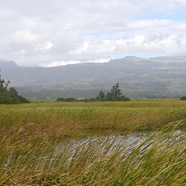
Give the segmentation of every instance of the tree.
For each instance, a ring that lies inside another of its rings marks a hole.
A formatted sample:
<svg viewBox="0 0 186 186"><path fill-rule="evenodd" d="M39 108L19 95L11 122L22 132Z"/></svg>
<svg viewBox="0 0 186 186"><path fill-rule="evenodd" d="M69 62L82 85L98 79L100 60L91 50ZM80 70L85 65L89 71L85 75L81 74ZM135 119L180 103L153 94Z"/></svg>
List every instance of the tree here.
<svg viewBox="0 0 186 186"><path fill-rule="evenodd" d="M70 98L66 98L60 97L62 98L57 98L56 101L67 102L74 102L79 101L75 98L69 97Z"/></svg>
<svg viewBox="0 0 186 186"><path fill-rule="evenodd" d="M6 81L1 78L1 74L0 76L0 104L9 104L24 103L28 103L28 100L20 95L19 95L17 91L14 87L10 87L10 88L8 87L10 83L10 81Z"/></svg>
<svg viewBox="0 0 186 186"><path fill-rule="evenodd" d="M122 92L120 88L119 87L119 83L118 83L112 87L110 91L105 94L101 89L99 92L98 96L96 98L82 99L69 98L65 98L61 97L62 98L57 98L57 101L61 101L66 102L66 101L70 102L79 101L89 102L90 100L90 102L97 101L127 101L131 100L123 95L122 96Z"/></svg>
<svg viewBox="0 0 186 186"><path fill-rule="evenodd" d="M113 86L109 92L107 92L106 97L103 91L100 91L98 96L98 100L102 101L106 100L107 101L127 101L131 100L123 95L122 96L122 92L120 88L119 87L119 83L117 83L117 84Z"/></svg>
<svg viewBox="0 0 186 186"><path fill-rule="evenodd" d="M105 96L104 92L100 90L100 91L97 98L98 100L103 101L105 100Z"/></svg>
<svg viewBox="0 0 186 186"><path fill-rule="evenodd" d="M114 86L113 86L111 90L109 90L111 91L107 93L108 99L108 100L113 101L117 101L118 99L122 94L121 89L119 87L119 83L118 83Z"/></svg>
<svg viewBox="0 0 186 186"><path fill-rule="evenodd" d="M186 96L184 96L179 99L181 100L186 100Z"/></svg>

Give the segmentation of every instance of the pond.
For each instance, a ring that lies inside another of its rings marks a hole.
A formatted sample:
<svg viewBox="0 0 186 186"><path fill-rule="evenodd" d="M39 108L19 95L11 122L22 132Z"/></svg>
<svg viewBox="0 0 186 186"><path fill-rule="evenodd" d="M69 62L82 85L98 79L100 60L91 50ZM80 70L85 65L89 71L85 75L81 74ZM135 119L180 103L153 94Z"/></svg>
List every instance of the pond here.
<svg viewBox="0 0 186 186"><path fill-rule="evenodd" d="M152 144L156 141L159 140L160 146L169 143L175 143L179 142L179 139L182 134L186 133L180 130L175 131L167 134L163 133L162 134L157 132L152 133L148 132L138 132L125 135L116 134L104 136L95 136L97 135L87 137L83 137L76 139L65 139L60 143L56 146L54 153L54 158L62 155L65 160L66 160L65 164L68 166L73 160L77 159L81 156L85 157L86 155L90 160L90 157L94 159L98 159L104 157L110 157L115 154L119 153L123 158L122 157L123 162L129 155L133 153L135 149L140 148L143 150L145 149L146 151L151 148ZM161 137L159 136L164 136L160 139Z"/></svg>

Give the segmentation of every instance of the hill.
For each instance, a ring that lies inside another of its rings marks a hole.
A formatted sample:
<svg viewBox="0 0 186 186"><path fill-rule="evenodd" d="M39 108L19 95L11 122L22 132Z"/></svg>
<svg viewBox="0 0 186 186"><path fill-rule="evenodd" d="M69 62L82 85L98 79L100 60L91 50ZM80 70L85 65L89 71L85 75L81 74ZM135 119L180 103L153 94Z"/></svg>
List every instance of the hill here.
<svg viewBox="0 0 186 186"><path fill-rule="evenodd" d="M85 63L62 66L46 68L42 67L23 67L17 66L15 62L9 61L0 61L0 66L2 77L5 79L10 80L12 85L16 87L20 94L28 98L41 99L63 97L95 97L100 89L103 90L109 90L112 85L118 82L120 83L120 87L126 96L132 98L166 97L179 97L186 94L186 57L182 56L172 57L161 57L145 59L131 56L120 59L113 59L106 63Z"/></svg>

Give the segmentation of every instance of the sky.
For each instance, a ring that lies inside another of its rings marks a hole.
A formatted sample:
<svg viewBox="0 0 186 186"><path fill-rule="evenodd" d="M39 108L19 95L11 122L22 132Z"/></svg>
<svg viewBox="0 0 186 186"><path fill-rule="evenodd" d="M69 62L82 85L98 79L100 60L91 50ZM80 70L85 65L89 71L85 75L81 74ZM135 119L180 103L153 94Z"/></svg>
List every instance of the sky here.
<svg viewBox="0 0 186 186"><path fill-rule="evenodd" d="M46 66L44 67L72 64L83 62L105 62L111 59L120 58L127 56L149 57L162 56L186 56L186 0L67 0L34 0L30 1L22 0L0 0L0 59L15 61L19 66Z"/></svg>

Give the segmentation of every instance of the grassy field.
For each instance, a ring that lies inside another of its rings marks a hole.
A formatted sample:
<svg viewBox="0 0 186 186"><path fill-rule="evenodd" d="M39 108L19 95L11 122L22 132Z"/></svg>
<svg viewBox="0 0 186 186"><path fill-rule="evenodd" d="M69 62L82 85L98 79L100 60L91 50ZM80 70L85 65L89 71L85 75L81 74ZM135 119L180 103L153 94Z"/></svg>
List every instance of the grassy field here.
<svg viewBox="0 0 186 186"><path fill-rule="evenodd" d="M136 100L127 102L100 102L86 103L80 102L74 103L38 102L34 102L30 104L14 105L0 105L0 185L96 185L186 185L186 137L184 132L175 137L173 132L178 129L185 131L186 127L186 102L178 100ZM70 142L65 149L54 157L54 152L57 145L64 140L69 139L74 139L88 136L131 133L137 131L154 131L145 141L132 151L126 160L127 149L125 153L119 149L117 153L107 155L108 149L96 155L95 151L100 142L92 143L91 141L83 147L77 150L73 157L70 158L67 152L71 145ZM68 167L65 163L68 162Z"/></svg>
<svg viewBox="0 0 186 186"><path fill-rule="evenodd" d="M21 129L22 131L29 129L28 132L33 128L35 134L36 132L41 133L56 133L60 136L66 136L73 137L85 135L89 132L96 133L103 131L120 132L125 132L147 130L154 130L171 122L182 121L182 127L185 128L186 120L186 102L178 100L148 100L146 101L113 102L101 102L83 103L85 102L69 103L49 102L25 104L19 105L0 105L0 128L11 130Z"/></svg>

